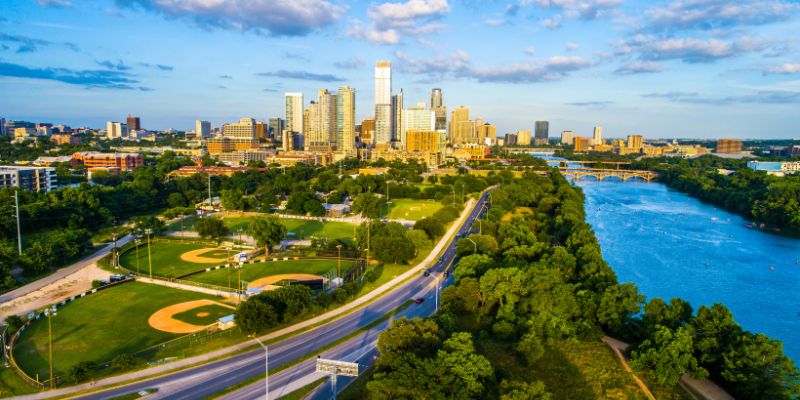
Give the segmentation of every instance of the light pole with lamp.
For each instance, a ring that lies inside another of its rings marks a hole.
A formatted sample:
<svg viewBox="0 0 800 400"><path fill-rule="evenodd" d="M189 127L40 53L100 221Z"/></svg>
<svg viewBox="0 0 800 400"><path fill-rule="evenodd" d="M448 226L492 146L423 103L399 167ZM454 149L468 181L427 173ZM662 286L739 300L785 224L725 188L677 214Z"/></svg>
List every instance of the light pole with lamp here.
<svg viewBox="0 0 800 400"><path fill-rule="evenodd" d="M51 390L55 389L55 378L53 375L53 362L52 339L52 325L51 321L52 317L57 316L57 310L55 305L54 305L44 310L44 313L48 320L48 335L49 347L49 363L50 373L49 377L50 381L50 388Z"/></svg>
<svg viewBox="0 0 800 400"><path fill-rule="evenodd" d="M241 271L243 267L243 260L239 258L239 262L237 270L238 270L238 286L239 290L238 299L237 305L241 304L242 296L244 290L242 286L241 275Z"/></svg>
<svg viewBox="0 0 800 400"><path fill-rule="evenodd" d="M471 242L474 246L474 253L472 254L476 254L477 252L477 245L475 241L467 237L465 237L465 239Z"/></svg>
<svg viewBox="0 0 800 400"><path fill-rule="evenodd" d="M135 246L136 252L136 258L137 274L141 275L140 274L140 267L139 250L139 246L141 242L141 240L137 238L138 239L134 239Z"/></svg>
<svg viewBox="0 0 800 400"><path fill-rule="evenodd" d="M148 258L149 276L151 280L152 278L152 264L151 257L150 240L150 236L152 232L152 229L147 228L149 229L146 229L147 238L148 252Z"/></svg>
<svg viewBox="0 0 800 400"><path fill-rule="evenodd" d="M263 343L254 333L252 336L257 343L265 350L265 383L266 387L265 394L265 400L269 400L269 359L268 346Z"/></svg>
<svg viewBox="0 0 800 400"><path fill-rule="evenodd" d="M232 292L231 291L231 268L232 266L230 260L230 252L231 248L230 247L226 247L227 254L226 263L226 268L228 272L228 293Z"/></svg>

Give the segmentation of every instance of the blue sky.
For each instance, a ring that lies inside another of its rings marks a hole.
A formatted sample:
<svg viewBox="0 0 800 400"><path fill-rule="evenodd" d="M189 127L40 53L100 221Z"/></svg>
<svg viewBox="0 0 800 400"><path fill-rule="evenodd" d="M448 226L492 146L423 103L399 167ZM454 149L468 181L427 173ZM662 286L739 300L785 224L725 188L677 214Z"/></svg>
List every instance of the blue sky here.
<svg viewBox="0 0 800 400"><path fill-rule="evenodd" d="M431 87L442 87L447 107L469 105L472 117L481 117L497 126L500 133L532 128L536 119L550 120L552 136L565 129L589 136L593 125L601 125L609 138L641 133L648 137L707 137L800 138L800 0L678 0L656 1L608 0L397 0L392 2L319 0L4 0L0 6L0 117L100 127L107 120L123 120L128 113L140 116L146 129L192 129L195 118L208 119L215 125L249 115L262 120L284 114L283 92L303 91L308 102L319 88L356 87L358 120L373 114L373 64L381 58L393 61L394 90L404 89L406 105L428 100Z"/></svg>

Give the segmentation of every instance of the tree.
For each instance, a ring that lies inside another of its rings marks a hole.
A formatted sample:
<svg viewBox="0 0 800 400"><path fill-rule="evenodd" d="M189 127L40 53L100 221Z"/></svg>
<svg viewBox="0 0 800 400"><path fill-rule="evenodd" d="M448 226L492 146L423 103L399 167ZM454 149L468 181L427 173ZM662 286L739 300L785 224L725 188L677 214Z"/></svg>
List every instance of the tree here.
<svg viewBox="0 0 800 400"><path fill-rule="evenodd" d="M520 340L517 346L517 350L526 360L529 366L533 366L535 362L541 358L544 353L544 346L541 338L537 336L535 332L529 332Z"/></svg>
<svg viewBox="0 0 800 400"><path fill-rule="evenodd" d="M113 359L111 363L112 367L120 371L125 370L132 368L135 364L135 358L128 354L120 354Z"/></svg>
<svg viewBox="0 0 800 400"><path fill-rule="evenodd" d="M610 287L603 292L597 314L598 322L605 326L613 333L620 332L624 324L630 316L639 312L641 308L641 304L644 300L644 296L640 295L636 286L630 282L622 285L615 285Z"/></svg>
<svg viewBox="0 0 800 400"><path fill-rule="evenodd" d="M674 330L688 322L692 315L692 307L685 301L678 298L671 299L668 306L661 298L654 298L644 306L643 324L644 323L646 332L650 332L657 325L664 326Z"/></svg>
<svg viewBox="0 0 800 400"><path fill-rule="evenodd" d="M82 361L70 367L67 371L66 375L68 379L76 383L78 383L87 380L91 376L92 376L96 367L95 363L90 361Z"/></svg>
<svg viewBox="0 0 800 400"><path fill-rule="evenodd" d="M259 245L264 246L265 250L265 256L269 254L271 247L279 243L286 235L287 229L276 217L259 217L254 219L248 228L248 233L256 240Z"/></svg>
<svg viewBox="0 0 800 400"><path fill-rule="evenodd" d="M694 350L691 333L684 326L673 331L666 327L657 326L652 338L647 339L640 344L637 350L632 352L631 367L636 372L651 372L657 383L663 385L673 386L677 384L683 374L689 373L696 377L703 378L707 377L707 371L700 366L693 354Z"/></svg>
<svg viewBox="0 0 800 400"><path fill-rule="evenodd" d="M493 262L492 258L484 254L476 254L474 255L470 255L460 258L453 272L456 283L466 277L476 277L481 275L491 266Z"/></svg>
<svg viewBox="0 0 800 400"><path fill-rule="evenodd" d="M225 225L223 219L212 217L207 217L205 218L201 218L194 223L194 227L200 237L207 239L211 239L218 243L230 233L229 229Z"/></svg>
<svg viewBox="0 0 800 400"><path fill-rule="evenodd" d="M445 231L443 224L435 219L426 217L417 221L414 225L414 230L421 230L425 231L429 238L437 238L443 235Z"/></svg>
<svg viewBox="0 0 800 400"><path fill-rule="evenodd" d="M267 303L257 296L255 296L242 303L235 312L234 317L235 324L244 332L249 333L255 333L262 332L277 324L278 320L278 315L270 304Z"/></svg>
<svg viewBox="0 0 800 400"><path fill-rule="evenodd" d="M494 373L491 363L486 357L477 353L470 334L466 332L456 332L448 339L444 341L442 348L437 354L437 359L439 359L448 372L459 379L459 386L448 388L456 394L463 391L464 397L475 398L480 397L484 390L484 386L483 381L492 376Z"/></svg>
<svg viewBox="0 0 800 400"><path fill-rule="evenodd" d="M377 347L381 355L377 362L382 365L389 365L393 364L395 360L404 354L413 354L422 357L426 357L434 354L436 350L440 348L442 343L441 339L442 333L436 323L432 320L416 318L410 320L405 318L393 320L391 328L380 334Z"/></svg>
<svg viewBox="0 0 800 400"><path fill-rule="evenodd" d="M422 230L414 229L407 232L407 236L409 240L413 243L415 250L415 255L418 255L421 249L426 249L432 247L432 243L428 235Z"/></svg>
<svg viewBox="0 0 800 400"><path fill-rule="evenodd" d="M544 383L540 381L527 382L503 380L500 385L501 393L500 400L550 400L553 396L548 392Z"/></svg>
<svg viewBox="0 0 800 400"><path fill-rule="evenodd" d="M710 307L702 306L698 309L697 314L690 322L694 336L693 338L696 358L704 365L710 367L715 371L719 372L723 353L732 346L734 341L741 334L742 328L733 320L733 316L728 308L720 304L715 304Z"/></svg>
<svg viewBox="0 0 800 400"><path fill-rule="evenodd" d="M407 236L408 230L400 224L396 222L392 222L387 224L375 224L376 229L372 233L370 246L372 255L377 259L383 262L394 263L406 263L414 258L416 254L416 250L413 243Z"/></svg>
<svg viewBox="0 0 800 400"><path fill-rule="evenodd" d="M151 235L157 235L166 229L166 225L163 220L156 217L150 216L152 217L136 217L132 218L133 225L133 229L134 233L138 236L144 236L149 228Z"/></svg>
<svg viewBox="0 0 800 400"><path fill-rule="evenodd" d="M733 395L740 399L796 399L800 394L800 387L797 382L800 376L794 362L785 355L781 343L762 334L743 333L739 336L728 350L723 355L721 376L733 386Z"/></svg>
<svg viewBox="0 0 800 400"><path fill-rule="evenodd" d="M356 196L352 204L351 208L354 213L358 213L365 217L374 218L380 217L385 203L383 199L371 193L363 193Z"/></svg>
<svg viewBox="0 0 800 400"><path fill-rule="evenodd" d="M460 255L473 254L482 254L495 255L498 250L498 243L494 237L487 235L472 234L466 238L457 240L456 252Z"/></svg>

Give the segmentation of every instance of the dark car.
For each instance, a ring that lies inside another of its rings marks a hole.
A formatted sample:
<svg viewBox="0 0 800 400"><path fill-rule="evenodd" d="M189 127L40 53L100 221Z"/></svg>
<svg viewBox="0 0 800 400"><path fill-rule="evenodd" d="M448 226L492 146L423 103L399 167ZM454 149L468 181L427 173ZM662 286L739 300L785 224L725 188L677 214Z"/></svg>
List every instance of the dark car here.
<svg viewBox="0 0 800 400"><path fill-rule="evenodd" d="M443 274L443 275L445 278L449 277L450 273L449 271L445 271Z"/></svg>
<svg viewBox="0 0 800 400"><path fill-rule="evenodd" d="M416 304L420 304L424 302L425 300L425 299L421 297L419 298L414 299L414 301Z"/></svg>
<svg viewBox="0 0 800 400"><path fill-rule="evenodd" d="M424 273L425 278L426 277L430 276L431 273L430 270L426 270Z"/></svg>

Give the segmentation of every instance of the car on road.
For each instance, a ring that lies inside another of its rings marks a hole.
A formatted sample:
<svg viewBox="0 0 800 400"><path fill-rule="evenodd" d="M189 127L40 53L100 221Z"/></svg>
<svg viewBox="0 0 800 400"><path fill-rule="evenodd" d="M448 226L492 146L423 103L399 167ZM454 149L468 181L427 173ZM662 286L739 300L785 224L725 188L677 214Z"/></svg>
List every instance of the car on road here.
<svg viewBox="0 0 800 400"><path fill-rule="evenodd" d="M445 271L443 274L443 275L445 278L449 277L450 273L449 271Z"/></svg>
<svg viewBox="0 0 800 400"><path fill-rule="evenodd" d="M426 277L430 276L431 273L430 270L426 270L424 273L425 278Z"/></svg>
<svg viewBox="0 0 800 400"><path fill-rule="evenodd" d="M422 297L414 299L414 301L416 304L420 304L424 302L426 300Z"/></svg>

